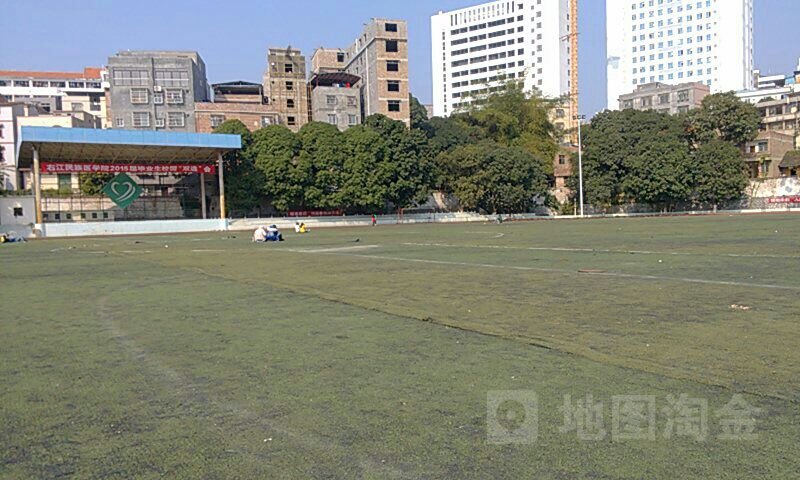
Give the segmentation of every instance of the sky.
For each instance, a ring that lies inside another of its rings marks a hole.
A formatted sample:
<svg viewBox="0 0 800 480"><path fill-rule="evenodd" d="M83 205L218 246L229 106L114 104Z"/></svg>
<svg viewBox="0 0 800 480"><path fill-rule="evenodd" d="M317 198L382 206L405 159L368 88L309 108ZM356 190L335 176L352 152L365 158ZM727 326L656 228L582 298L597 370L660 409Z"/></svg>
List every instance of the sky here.
<svg viewBox="0 0 800 480"><path fill-rule="evenodd" d="M289 0L0 0L0 70L81 71L84 66L104 66L109 56L120 50L197 50L206 63L208 78L211 83L239 80L260 82L266 63L266 48L291 46L301 49L309 62L315 47L346 47L360 34L363 24L371 18L399 18L409 21L409 51L411 92L424 103L431 102L430 15L440 10L446 11L480 3L468 0L345 0L335 1ZM767 73L788 73L794 69L800 56L800 35L795 28L800 22L800 0L755 0L755 66ZM604 109L606 101L605 58L605 9L603 0L579 0L581 110L590 116Z"/></svg>

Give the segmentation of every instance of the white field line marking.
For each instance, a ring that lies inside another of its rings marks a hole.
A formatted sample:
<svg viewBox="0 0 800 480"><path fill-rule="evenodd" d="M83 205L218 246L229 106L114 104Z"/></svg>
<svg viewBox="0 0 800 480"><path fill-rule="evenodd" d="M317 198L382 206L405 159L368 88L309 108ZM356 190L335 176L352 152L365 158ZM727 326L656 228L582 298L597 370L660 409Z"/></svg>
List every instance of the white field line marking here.
<svg viewBox="0 0 800 480"><path fill-rule="evenodd" d="M194 253L224 253L228 250L222 250L216 249L218 250L204 249L195 249L191 251Z"/></svg>
<svg viewBox="0 0 800 480"><path fill-rule="evenodd" d="M403 262L470 267L524 271L567 274L571 275L579 273L571 270L548 268L499 265L493 264L460 262L433 260L349 253L325 252L315 252L327 255L356 257ZM603 273L587 273L579 275L589 275L633 279L667 281L702 284L770 289L800 291L800 286L792 286L725 281L651 275L632 274L605 272ZM315 253L310 251L296 253Z"/></svg>
<svg viewBox="0 0 800 480"><path fill-rule="evenodd" d="M379 247L379 245L360 245L362 246L339 247L330 248L312 249L281 249L281 251L289 251L295 253L331 253L353 251L357 251L366 250Z"/></svg>
<svg viewBox="0 0 800 480"><path fill-rule="evenodd" d="M147 254L152 253L152 251L146 250L142 251L138 251L124 250L125 251L120 251L120 253L127 254Z"/></svg>
<svg viewBox="0 0 800 480"><path fill-rule="evenodd" d="M710 254L691 252L665 252L641 250L624 250L602 249L580 248L556 247L525 247L482 245L473 245L467 244L463 245L436 243L404 243L401 245L410 246L454 248L466 248L508 250L545 251L564 252L591 253L639 254L642 255L660 255L683 256L714 256L736 258L761 258L784 259L800 259L800 256L788 255L752 254L728 254L724 253L718 254L708 253Z"/></svg>

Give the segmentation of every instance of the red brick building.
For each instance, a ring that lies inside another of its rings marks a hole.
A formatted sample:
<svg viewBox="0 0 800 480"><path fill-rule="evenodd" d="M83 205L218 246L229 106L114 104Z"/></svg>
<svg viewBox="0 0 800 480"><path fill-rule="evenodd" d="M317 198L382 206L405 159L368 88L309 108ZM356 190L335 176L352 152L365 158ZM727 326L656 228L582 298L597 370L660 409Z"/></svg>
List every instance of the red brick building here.
<svg viewBox="0 0 800 480"><path fill-rule="evenodd" d="M251 132L269 125L281 123L279 115L263 95L263 87L261 84L239 81L212 85L214 96L213 102L196 103L195 107L196 127L198 133L210 133L219 125L225 121L235 119L240 120Z"/></svg>

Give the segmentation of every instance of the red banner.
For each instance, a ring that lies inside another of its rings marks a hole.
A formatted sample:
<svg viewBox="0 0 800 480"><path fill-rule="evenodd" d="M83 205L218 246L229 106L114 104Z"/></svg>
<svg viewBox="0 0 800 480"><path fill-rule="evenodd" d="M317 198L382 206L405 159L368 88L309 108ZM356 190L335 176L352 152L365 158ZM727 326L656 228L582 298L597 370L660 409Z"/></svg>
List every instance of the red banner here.
<svg viewBox="0 0 800 480"><path fill-rule="evenodd" d="M86 163L62 163L42 162L41 168L42 173L139 173L147 174L156 173L190 174L195 173L216 174L216 167L212 165L168 164L108 164Z"/></svg>
<svg viewBox="0 0 800 480"><path fill-rule="evenodd" d="M343 216L343 210L335 210L333 211L294 211L288 212L288 217L315 217L338 216Z"/></svg>
<svg viewBox="0 0 800 480"><path fill-rule="evenodd" d="M786 196L782 197L777 197L769 198L769 204L789 204L800 203L800 196Z"/></svg>

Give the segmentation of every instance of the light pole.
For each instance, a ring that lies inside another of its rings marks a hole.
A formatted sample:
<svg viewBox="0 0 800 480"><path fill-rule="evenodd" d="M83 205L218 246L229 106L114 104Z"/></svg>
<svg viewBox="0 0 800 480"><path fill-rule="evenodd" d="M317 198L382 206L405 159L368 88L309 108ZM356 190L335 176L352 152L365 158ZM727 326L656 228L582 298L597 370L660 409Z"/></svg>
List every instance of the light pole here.
<svg viewBox="0 0 800 480"><path fill-rule="evenodd" d="M580 216L583 217L585 216L584 211L584 193L583 182L582 159L582 149L581 126L581 122L586 118L585 115L581 115L579 114L574 117L578 122L578 157L579 179L579 192L580 212Z"/></svg>

